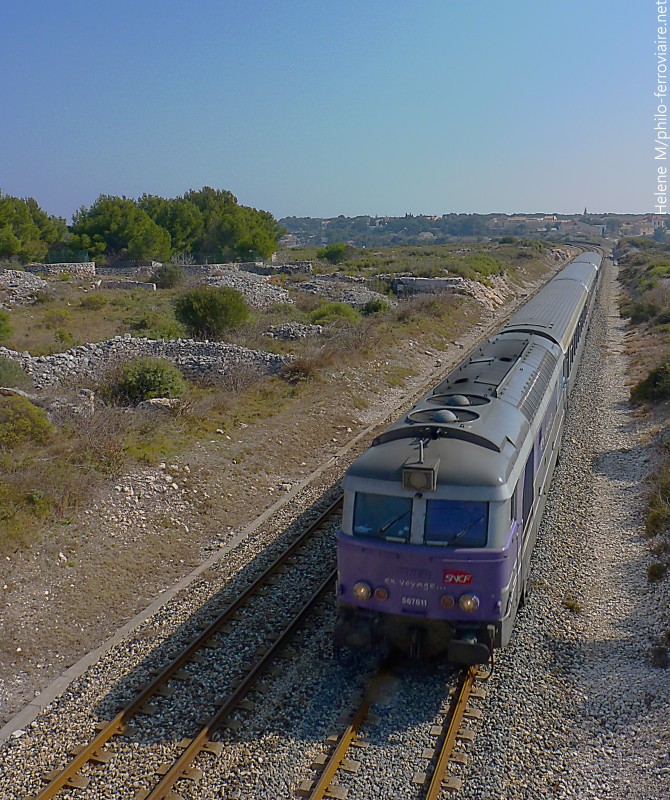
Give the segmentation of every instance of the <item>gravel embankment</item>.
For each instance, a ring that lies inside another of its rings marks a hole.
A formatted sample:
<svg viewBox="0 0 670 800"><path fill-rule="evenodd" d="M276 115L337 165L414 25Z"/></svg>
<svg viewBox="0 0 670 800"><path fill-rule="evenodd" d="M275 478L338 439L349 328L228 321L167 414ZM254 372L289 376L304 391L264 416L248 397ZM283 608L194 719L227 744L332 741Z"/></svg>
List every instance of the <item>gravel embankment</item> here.
<svg viewBox="0 0 670 800"><path fill-rule="evenodd" d="M223 286L235 289L241 293L249 305L255 308L267 308L277 303L294 303L288 291L272 283L269 276L241 271L226 271L206 279L207 284L218 287Z"/></svg>
<svg viewBox="0 0 670 800"><path fill-rule="evenodd" d="M648 584L645 570L650 559L642 533L643 499L640 495L640 482L650 467L651 445L644 443L644 424L631 413L625 384L626 362L623 350L624 326L616 310L616 283L606 274L566 429L560 463L552 485L533 565L531 595L519 618L511 646L498 659L486 711L465 776L464 791L453 800L539 798L611 800L645 800L670 797L670 758L667 727L670 670L653 667L649 653L656 638L667 628L670 587L667 577L661 584Z"/></svg>
<svg viewBox="0 0 670 800"><path fill-rule="evenodd" d="M0 269L0 309L9 308L13 305L27 304L33 302L37 293L46 289L48 285L45 280L22 270Z"/></svg>

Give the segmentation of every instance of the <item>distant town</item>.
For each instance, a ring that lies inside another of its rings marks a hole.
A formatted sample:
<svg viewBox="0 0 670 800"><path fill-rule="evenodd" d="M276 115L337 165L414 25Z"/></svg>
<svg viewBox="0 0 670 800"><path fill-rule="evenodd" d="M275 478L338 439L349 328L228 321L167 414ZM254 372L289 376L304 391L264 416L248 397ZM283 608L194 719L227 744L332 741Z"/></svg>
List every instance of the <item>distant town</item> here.
<svg viewBox="0 0 670 800"><path fill-rule="evenodd" d="M539 238L561 241L632 237L653 237L661 241L665 239L668 216L663 214L636 215L632 214L590 214L585 207L583 214L575 215L543 214L515 215L493 214L488 215L470 214L421 215L407 214L401 217L377 216L336 217L323 219L307 217L285 217L278 222L287 231L279 243L287 248L317 246L343 242L359 247L388 245L437 244L456 239L470 238L475 241L485 241L502 237Z"/></svg>

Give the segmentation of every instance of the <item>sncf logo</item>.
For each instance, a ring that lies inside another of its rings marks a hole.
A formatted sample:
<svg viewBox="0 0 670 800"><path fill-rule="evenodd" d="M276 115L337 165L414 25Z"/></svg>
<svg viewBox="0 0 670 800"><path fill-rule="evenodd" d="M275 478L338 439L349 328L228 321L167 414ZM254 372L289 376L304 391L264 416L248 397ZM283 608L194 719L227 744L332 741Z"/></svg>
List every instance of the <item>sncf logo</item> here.
<svg viewBox="0 0 670 800"><path fill-rule="evenodd" d="M443 575L443 583L450 585L467 585L471 583L473 579L472 574L466 572L454 570L444 570Z"/></svg>

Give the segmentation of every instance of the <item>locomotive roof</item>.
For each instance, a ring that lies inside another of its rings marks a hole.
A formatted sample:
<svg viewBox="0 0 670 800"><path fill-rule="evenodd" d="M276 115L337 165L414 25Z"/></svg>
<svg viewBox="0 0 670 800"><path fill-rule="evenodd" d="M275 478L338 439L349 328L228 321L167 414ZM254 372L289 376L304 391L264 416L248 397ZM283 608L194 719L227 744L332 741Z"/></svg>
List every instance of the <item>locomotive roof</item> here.
<svg viewBox="0 0 670 800"><path fill-rule="evenodd" d="M421 441L426 461L438 464L438 486L475 487L487 486L502 491L508 491L507 483L532 425L539 415L560 357L559 347L566 351L601 261L599 254L586 253L573 262L511 318L498 335L489 338L479 346L410 411L374 440L373 445L352 464L345 477L344 488L356 488L357 481L364 480L367 491L380 491L391 482L401 482L403 466L417 462Z"/></svg>
<svg viewBox="0 0 670 800"><path fill-rule="evenodd" d="M539 291L521 310L511 317L500 333L517 332L537 333L548 338L560 345L563 352L567 352L576 325L588 295L587 289L581 281L570 279L554 279Z"/></svg>
<svg viewBox="0 0 670 800"><path fill-rule="evenodd" d="M348 477L378 480L400 480L403 466L417 459L418 441L424 441L427 459L439 460L438 482L443 485L480 485L499 486L505 483L545 396L558 358L558 348L542 338L507 334L492 337L484 342L409 412L373 441L373 446L354 463L348 473Z"/></svg>
<svg viewBox="0 0 670 800"><path fill-rule="evenodd" d="M502 453L475 446L468 441L449 438L425 439L420 436L393 440L370 448L357 458L347 471L343 483L344 488L382 494L394 483L399 490L402 483L403 467L419 463L420 444L423 440L423 454L426 464L437 464L437 488L448 491L448 487L459 487L459 492L465 487L488 487L493 490L504 491L516 459L511 457L509 452Z"/></svg>

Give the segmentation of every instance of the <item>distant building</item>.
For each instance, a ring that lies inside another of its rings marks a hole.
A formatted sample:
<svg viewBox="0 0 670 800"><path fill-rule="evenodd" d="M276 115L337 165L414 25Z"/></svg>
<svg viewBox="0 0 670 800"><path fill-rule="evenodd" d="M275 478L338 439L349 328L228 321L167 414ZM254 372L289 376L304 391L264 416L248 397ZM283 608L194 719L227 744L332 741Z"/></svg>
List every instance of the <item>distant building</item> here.
<svg viewBox="0 0 670 800"><path fill-rule="evenodd" d="M653 222L644 220L639 222L625 222L620 225L620 236L653 236L655 228Z"/></svg>
<svg viewBox="0 0 670 800"><path fill-rule="evenodd" d="M644 218L644 223L651 223L655 231L658 228L666 228L667 219L666 215L649 215Z"/></svg>

